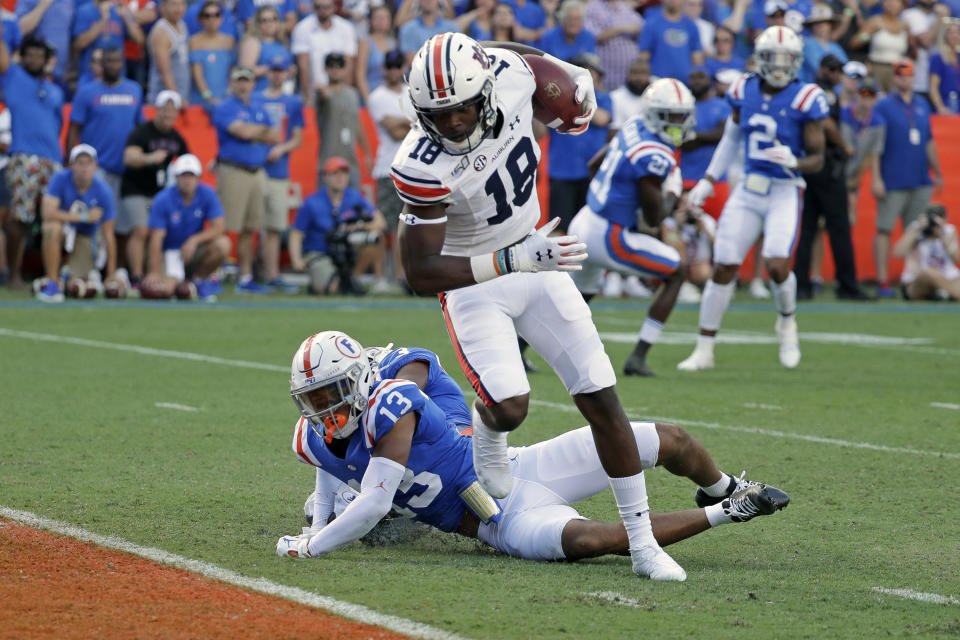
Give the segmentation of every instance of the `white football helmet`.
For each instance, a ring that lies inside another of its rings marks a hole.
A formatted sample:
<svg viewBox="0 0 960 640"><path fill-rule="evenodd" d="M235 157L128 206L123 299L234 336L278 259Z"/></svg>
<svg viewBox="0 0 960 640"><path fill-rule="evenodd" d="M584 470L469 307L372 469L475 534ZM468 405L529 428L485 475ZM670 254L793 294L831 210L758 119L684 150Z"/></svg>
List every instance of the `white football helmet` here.
<svg viewBox="0 0 960 640"><path fill-rule="evenodd" d="M421 126L428 137L452 155L463 155L475 149L493 130L497 117L497 108L495 94L495 76L488 58L482 47L473 39L463 34L447 32L432 36L418 51L413 59L408 76L408 83L411 100ZM462 109L473 104L477 104L477 122L474 127L453 139L442 135L434 123L432 117L443 113Z"/></svg>
<svg viewBox="0 0 960 640"><path fill-rule="evenodd" d="M303 417L308 420L315 432L329 444L333 438L348 438L356 429L365 407L374 379L369 360L360 344L345 333L333 331L325 331L313 335L304 340L294 355L291 368L291 396ZM349 411L344 416L343 407L348 407Z"/></svg>
<svg viewBox="0 0 960 640"><path fill-rule="evenodd" d="M781 26L772 26L763 31L756 39L754 53L759 76L772 87L781 88L786 86L795 79L803 63L803 43L801 37L790 28Z"/></svg>
<svg viewBox="0 0 960 640"><path fill-rule="evenodd" d="M662 78L649 85L642 95L640 101L640 114L645 127L665 142L676 147L693 138L694 134L693 128L695 124L695 100L689 89L681 82L672 78Z"/></svg>

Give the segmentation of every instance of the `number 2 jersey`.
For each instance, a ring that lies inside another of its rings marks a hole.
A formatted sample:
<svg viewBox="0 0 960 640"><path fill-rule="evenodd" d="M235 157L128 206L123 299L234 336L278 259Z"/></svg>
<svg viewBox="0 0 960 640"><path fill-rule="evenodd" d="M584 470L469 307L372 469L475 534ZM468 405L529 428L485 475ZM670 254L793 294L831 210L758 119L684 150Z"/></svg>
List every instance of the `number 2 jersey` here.
<svg viewBox="0 0 960 640"><path fill-rule="evenodd" d="M409 413L417 413L418 419L403 479L393 499L394 508L442 531L454 531L460 523L467 505L459 494L477 480L473 467L470 437L461 434L452 426L443 410L410 380L382 379L376 382L370 393L368 405L361 417L359 426L350 437L344 458L334 455L305 419L301 418L296 425L292 445L298 459L321 469L345 483L358 489L376 443L393 428L398 419ZM413 349L399 357L413 356Z"/></svg>
<svg viewBox="0 0 960 640"><path fill-rule="evenodd" d="M665 179L676 165L673 147L664 143L660 138L646 129L639 115L628 119L611 142L600 168L589 185L587 204L593 212L606 219L625 228L636 228L638 211L640 207L638 179L649 176Z"/></svg>
<svg viewBox="0 0 960 640"><path fill-rule="evenodd" d="M727 92L727 98L732 108L739 111L739 122L745 146L744 174L756 173L774 179L802 179L799 172L768 161L763 152L778 142L789 147L797 158L806 156L803 132L805 123L826 118L829 114L829 106L823 90L817 85L795 80L774 95L765 95L762 91L760 77L753 73L745 73L731 85Z"/></svg>
<svg viewBox="0 0 960 640"><path fill-rule="evenodd" d="M533 73L520 55L509 50L497 48L484 48L495 74L495 96L499 113L493 135L484 139L474 151L463 155L451 155L428 138L417 123L413 126L398 150L391 168L391 176L401 200L413 206L446 205L447 223L443 254L468 257L492 252L517 242L533 231L541 215L536 186L537 167L541 149L534 139L532 97L537 85Z"/></svg>

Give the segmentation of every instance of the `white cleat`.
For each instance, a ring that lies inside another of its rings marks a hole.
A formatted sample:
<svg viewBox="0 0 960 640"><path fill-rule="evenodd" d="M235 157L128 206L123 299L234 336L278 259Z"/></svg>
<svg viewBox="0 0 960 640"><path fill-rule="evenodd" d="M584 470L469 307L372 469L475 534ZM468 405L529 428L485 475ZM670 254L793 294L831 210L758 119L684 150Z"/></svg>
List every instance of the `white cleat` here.
<svg viewBox="0 0 960 640"><path fill-rule="evenodd" d="M801 358L801 353L799 344L797 323L795 317L792 315L788 317L779 316L775 325L775 329L779 343L779 358L780 362L785 368L792 369L797 367Z"/></svg>
<svg viewBox="0 0 960 640"><path fill-rule="evenodd" d="M761 278L756 278L751 281L749 288L750 296L755 299L769 299L773 296Z"/></svg>
<svg viewBox="0 0 960 640"><path fill-rule="evenodd" d="M692 304L699 303L701 300L701 294L699 289L691 281L686 281L681 286L678 293L677 302L681 303Z"/></svg>
<svg viewBox="0 0 960 640"><path fill-rule="evenodd" d="M508 495L512 487L511 467L507 451L507 433L492 431L484 425L474 422L472 436L472 446L474 467L480 484L493 498L503 498Z"/></svg>
<svg viewBox="0 0 960 640"><path fill-rule="evenodd" d="M714 368L714 357L713 352L699 349L695 349L693 353L686 359L677 365L677 369L683 371L696 371L709 370Z"/></svg>
<svg viewBox="0 0 960 640"><path fill-rule="evenodd" d="M672 581L681 582L686 580L686 574L683 568L675 561L661 548L657 545L647 545L631 551L633 572L637 575L659 581Z"/></svg>

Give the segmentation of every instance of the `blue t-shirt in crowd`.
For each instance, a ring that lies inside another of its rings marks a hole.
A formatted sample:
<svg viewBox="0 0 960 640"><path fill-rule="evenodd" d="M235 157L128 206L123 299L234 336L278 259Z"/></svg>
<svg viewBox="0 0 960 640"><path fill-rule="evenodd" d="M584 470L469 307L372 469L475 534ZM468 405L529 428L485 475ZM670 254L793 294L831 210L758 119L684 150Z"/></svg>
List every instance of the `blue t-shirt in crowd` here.
<svg viewBox="0 0 960 640"><path fill-rule="evenodd" d="M205 2L201 1L197 1L190 5L187 9L183 19L191 36L204 30L204 26L200 24L199 15ZM238 22L233 12L226 8L221 3L220 7L222 14L221 24L219 32L232 36L238 42L241 34Z"/></svg>
<svg viewBox="0 0 960 640"><path fill-rule="evenodd" d="M280 125L284 132L284 141L289 140L295 127L303 129L305 125L302 99L297 95L282 95L278 97L268 97L261 92L254 94L254 99L260 101L269 114L271 121ZM278 179L289 179L289 153L280 159L266 164L265 169L268 177Z"/></svg>
<svg viewBox="0 0 960 640"><path fill-rule="evenodd" d="M880 160L881 176L888 191L932 185L926 153L926 146L932 137L930 122L931 109L927 100L920 96L913 95L910 104L906 104L898 94L892 92L878 102L874 111L881 116L885 125L884 149Z"/></svg>
<svg viewBox="0 0 960 640"><path fill-rule="evenodd" d="M259 56L256 63L258 65L270 65L277 62L283 63L287 67L291 66L293 62L292 56L287 48L283 43L274 41L275 42L261 42L261 47ZM267 88L269 84L267 75L257 78L255 86L255 91L261 91Z"/></svg>
<svg viewBox="0 0 960 640"><path fill-rule="evenodd" d="M226 97L229 81L229 71L236 61L236 51L232 49L194 49L189 52L189 61L191 65L199 63L202 69L202 73L208 89L212 93L212 98L221 100ZM191 83L190 104L206 104L195 83Z"/></svg>
<svg viewBox="0 0 960 640"><path fill-rule="evenodd" d="M287 13L298 13L296 0L238 0L235 7L236 15L240 21L245 22L254 16L257 10L265 6L270 6L274 7L279 15L280 22L283 22Z"/></svg>
<svg viewBox="0 0 960 640"><path fill-rule="evenodd" d="M265 165L268 146L262 143L242 140L229 133L228 127L236 121L274 126L264 106L258 101L251 100L248 106L234 96L229 96L214 111L212 120L217 130L219 147L218 158L251 167L261 167Z"/></svg>
<svg viewBox="0 0 960 640"><path fill-rule="evenodd" d="M725 122L732 111L728 101L715 95L707 100L695 102L695 111L696 123L693 131L700 132L709 131ZM692 150L682 152L681 164L682 170L682 177L684 181L696 181L704 177L717 145L713 144L698 147ZM724 181L725 174L718 178Z"/></svg>
<svg viewBox="0 0 960 640"><path fill-rule="evenodd" d="M596 39L594 35L584 29L578 33L573 43L568 43L565 39L562 26L558 26L545 32L541 38L539 48L561 60L567 61L571 58L583 52L596 53Z"/></svg>
<svg viewBox="0 0 960 640"><path fill-rule="evenodd" d="M12 141L9 148L9 154L22 153L36 155L61 162L63 158L59 137L62 124L63 93L59 86L42 78L36 78L25 71L19 64L11 63L6 73L0 77L7 101L6 106L11 111L12 133Z"/></svg>
<svg viewBox="0 0 960 640"><path fill-rule="evenodd" d="M399 48L404 52L415 52L428 40L435 35L446 32L458 32L459 29L454 21L438 17L435 24L431 27L424 25L421 18L417 17L405 23L399 28L397 37Z"/></svg>
<svg viewBox="0 0 960 640"><path fill-rule="evenodd" d="M813 37L804 37L803 54L803 63L798 75L798 79L804 82L816 82L820 63L823 57L829 54L833 54L844 63L848 61L848 57L842 47L835 42L830 42L825 46Z"/></svg>
<svg viewBox="0 0 960 640"><path fill-rule="evenodd" d="M20 30L18 21L11 18L2 18L3 33L2 38L8 49L11 56L16 52L22 39L22 35Z"/></svg>
<svg viewBox="0 0 960 640"><path fill-rule="evenodd" d="M115 7L111 5L110 16L95 40L82 51L79 66L79 71L81 75L90 70L90 60L93 50L97 48L104 49L118 48L123 50L125 38L128 34L126 25L121 18ZM87 31L100 20L100 10L96 3L91 3L78 7L72 31L73 39Z"/></svg>
<svg viewBox="0 0 960 640"><path fill-rule="evenodd" d="M224 212L215 190L207 185L200 183L190 203L185 203L176 184L166 187L157 194L152 202L147 225L150 229L166 230L162 250L180 249L191 236L202 231L205 223L224 216Z"/></svg>
<svg viewBox="0 0 960 640"><path fill-rule="evenodd" d="M521 8L516 0L503 0L513 8L515 15L515 19L518 24L529 29L540 29L546 24L546 13L538 3L533 0L527 0Z"/></svg>
<svg viewBox="0 0 960 640"><path fill-rule="evenodd" d="M141 86L132 80L121 78L116 85L107 85L101 80L95 80L79 87L74 98L70 118L71 122L81 125L81 141L91 145L97 150L99 165L106 171L116 174L122 174L124 169L123 153L127 137L134 127L142 121L141 109L143 93Z"/></svg>
<svg viewBox="0 0 960 640"><path fill-rule="evenodd" d="M549 175L551 179L568 180L581 180L589 178L588 161L605 145L609 126L600 127L591 124L587 131L577 136L562 134L550 129L550 143L548 148L549 158ZM612 111L612 102L609 94L598 90L596 94L598 108Z"/></svg>
<svg viewBox="0 0 960 640"><path fill-rule="evenodd" d="M94 235L102 223L114 220L116 216L114 197L112 191L107 183L99 177L94 177L91 184L83 193L79 192L74 182L72 169L66 168L53 174L44 194L59 198L58 209L74 213L82 213L96 207L103 209L103 215L100 220L94 223L70 223L79 235Z"/></svg>
<svg viewBox="0 0 960 640"><path fill-rule="evenodd" d="M707 71L711 79L715 80L718 72L727 69L734 69L742 72L745 70L746 60L741 56L733 55L729 61L722 61L716 58L708 57L704 60L703 66Z"/></svg>
<svg viewBox="0 0 960 640"><path fill-rule="evenodd" d="M54 0L50 7L45 11L37 26L32 33L34 37L45 42L53 48L56 53L56 61L53 73L54 80L62 82L66 68L70 58L71 28L75 12L74 0ZM18 20L28 14L36 8L41 0L17 0L15 10L15 14Z"/></svg>
<svg viewBox="0 0 960 640"><path fill-rule="evenodd" d="M940 79L939 94L945 106L955 114L960 113L960 68L949 65L943 59L940 53L935 53L930 60L929 70L931 74L937 74Z"/></svg>
<svg viewBox="0 0 960 640"><path fill-rule="evenodd" d="M664 17L660 8L647 10L645 24L638 38L638 50L650 52L651 74L660 77L671 77L686 82L692 66L691 55L702 50L698 28L695 22L685 14L675 21L669 20Z"/></svg>
<svg viewBox="0 0 960 640"><path fill-rule="evenodd" d="M349 187L344 192L340 206L335 210L325 187L306 198L299 210L293 224L294 228L304 233L302 249L304 253L311 252L327 252L326 234L342 223L351 221L357 218L357 208L369 215L375 209L357 190Z"/></svg>

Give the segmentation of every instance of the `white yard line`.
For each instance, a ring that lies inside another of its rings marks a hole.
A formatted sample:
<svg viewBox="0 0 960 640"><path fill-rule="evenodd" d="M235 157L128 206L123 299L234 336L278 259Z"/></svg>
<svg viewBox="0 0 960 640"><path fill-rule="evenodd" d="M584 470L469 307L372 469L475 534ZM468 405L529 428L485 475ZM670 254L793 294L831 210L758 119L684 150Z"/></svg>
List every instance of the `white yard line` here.
<svg viewBox="0 0 960 640"><path fill-rule="evenodd" d="M929 603L941 604L960 605L960 599L948 596L931 593L920 592L908 589L894 589L875 586L871 589L876 592Z"/></svg>
<svg viewBox="0 0 960 640"><path fill-rule="evenodd" d="M166 357L215 364L221 364L239 368L246 368L287 373L289 369L284 366L214 357L195 353L161 349L49 334L22 331L0 328L0 336L10 337L136 353L149 356ZM627 407L628 415L641 416L645 419L698 427L763 435L773 437L798 440L851 448L857 448L892 453L900 453L956 459L960 459L960 453L922 450L848 441L838 439L759 428L690 420L678 417L645 415L647 410L642 407ZM579 413L574 405L531 399L531 404L561 411Z"/></svg>
<svg viewBox="0 0 960 640"><path fill-rule="evenodd" d="M951 403L935 402L931 402L929 406L936 408L941 408L955 410L960 410L960 404Z"/></svg>
<svg viewBox="0 0 960 640"><path fill-rule="evenodd" d="M161 402L155 403L155 407L161 408L165 408L189 412L196 412L200 409L191 406L173 403Z"/></svg>
<svg viewBox="0 0 960 640"><path fill-rule="evenodd" d="M251 578L213 564L183 557L157 548L141 546L122 538L97 534L73 525L27 512L0 506L0 516L34 527L95 544L102 547L118 550L170 566L183 569L244 588L326 610L343 617L360 622L380 626L412 637L430 640L466 640L462 637L427 625L402 618L376 612L364 606L341 601L294 587L284 585L262 578ZM311 562L299 560L289 560L277 558L277 562Z"/></svg>
<svg viewBox="0 0 960 640"><path fill-rule="evenodd" d="M743 407L751 409L758 409L775 411L779 411L783 409L783 407L777 405L773 405L760 403L756 403L746 402L748 403L743 403Z"/></svg>

